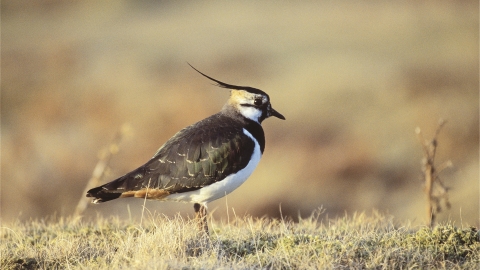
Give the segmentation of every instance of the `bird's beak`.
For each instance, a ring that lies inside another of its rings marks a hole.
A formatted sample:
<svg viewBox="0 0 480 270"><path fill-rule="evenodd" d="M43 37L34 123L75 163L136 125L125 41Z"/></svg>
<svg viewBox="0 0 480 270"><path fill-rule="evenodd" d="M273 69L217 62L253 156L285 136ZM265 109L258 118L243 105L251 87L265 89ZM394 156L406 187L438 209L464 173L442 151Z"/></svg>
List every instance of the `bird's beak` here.
<svg viewBox="0 0 480 270"><path fill-rule="evenodd" d="M274 116L280 119L285 120L285 117L281 114L272 108L270 106L270 108L269 112L270 116Z"/></svg>

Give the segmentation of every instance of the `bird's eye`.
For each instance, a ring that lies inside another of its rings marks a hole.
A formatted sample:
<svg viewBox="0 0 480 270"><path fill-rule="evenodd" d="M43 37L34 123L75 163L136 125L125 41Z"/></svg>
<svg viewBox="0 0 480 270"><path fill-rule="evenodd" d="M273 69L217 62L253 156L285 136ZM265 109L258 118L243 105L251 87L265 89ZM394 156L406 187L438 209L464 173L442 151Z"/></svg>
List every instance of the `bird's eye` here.
<svg viewBox="0 0 480 270"><path fill-rule="evenodd" d="M255 99L254 101L254 105L258 106L262 105L263 101L262 103L262 99Z"/></svg>

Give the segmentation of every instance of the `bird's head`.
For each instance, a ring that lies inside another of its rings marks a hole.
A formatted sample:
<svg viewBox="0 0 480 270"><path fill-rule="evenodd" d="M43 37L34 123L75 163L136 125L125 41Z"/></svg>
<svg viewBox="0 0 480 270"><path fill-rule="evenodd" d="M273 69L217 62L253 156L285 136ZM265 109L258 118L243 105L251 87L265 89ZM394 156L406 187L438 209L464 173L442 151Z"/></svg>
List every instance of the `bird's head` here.
<svg viewBox="0 0 480 270"><path fill-rule="evenodd" d="M271 116L274 116L280 119L285 120L284 116L272 108L270 101L269 95L261 90L255 88L243 86L238 86L224 83L206 75L190 65L195 70L202 75L215 82L217 86L231 90L231 94L229 99L227 105L234 109L244 117L254 121L260 123L265 119Z"/></svg>

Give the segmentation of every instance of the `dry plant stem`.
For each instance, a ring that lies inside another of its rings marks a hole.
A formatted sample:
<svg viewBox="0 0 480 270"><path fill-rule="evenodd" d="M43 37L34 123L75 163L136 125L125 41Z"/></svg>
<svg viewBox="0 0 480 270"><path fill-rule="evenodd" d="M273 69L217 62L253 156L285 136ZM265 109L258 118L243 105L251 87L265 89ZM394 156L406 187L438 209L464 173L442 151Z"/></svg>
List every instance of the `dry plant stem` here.
<svg viewBox="0 0 480 270"><path fill-rule="evenodd" d="M144 198L144 201L142 209L140 224L140 226L142 226L144 217L144 213L146 209L146 203L148 196L148 194L150 187L151 178L150 178L147 186L147 190Z"/></svg>
<svg viewBox="0 0 480 270"><path fill-rule="evenodd" d="M440 211L439 202L440 198L434 194L434 185L438 185L441 191L442 195L446 202L447 208L449 205L447 194L447 189L443 185L438 178L438 174L444 169L451 166L451 162L447 162L441 165L439 169L435 169L435 159L436 149L438 145L437 137L441 129L446 122L444 120L440 120L434 136L432 140L428 141L423 138L420 128L417 127L416 130L417 135L421 142L424 154L423 165L423 169L425 180L425 190L427 202L426 207L426 212L427 216L428 224L431 228L435 224L436 214Z"/></svg>
<svg viewBox="0 0 480 270"><path fill-rule="evenodd" d="M432 199L432 188L434 171L434 167L430 164L426 164L425 169L425 192L427 196L427 200L426 211L428 224L431 228L434 225L436 216L435 210L433 206Z"/></svg>
<svg viewBox="0 0 480 270"><path fill-rule="evenodd" d="M118 153L120 143L125 136L130 130L128 124L123 124L121 128L115 135L112 141L104 151L101 156L93 171L92 175L87 184L77 205L74 213L74 217L79 218L87 208L90 201L90 199L85 196L88 190L98 185L105 174L106 169L107 169L113 155Z"/></svg>
<svg viewBox="0 0 480 270"><path fill-rule="evenodd" d="M194 205L195 215L195 219L198 225L199 231L203 231L207 236L209 233L207 219L207 208L203 205L196 203Z"/></svg>

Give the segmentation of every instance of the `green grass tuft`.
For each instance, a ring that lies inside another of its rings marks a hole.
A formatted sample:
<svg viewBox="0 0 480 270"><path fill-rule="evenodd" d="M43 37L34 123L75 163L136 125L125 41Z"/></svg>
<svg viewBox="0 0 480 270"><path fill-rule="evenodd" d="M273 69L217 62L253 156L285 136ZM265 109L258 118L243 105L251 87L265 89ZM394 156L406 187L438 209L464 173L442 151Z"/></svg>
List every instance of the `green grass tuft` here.
<svg viewBox="0 0 480 270"><path fill-rule="evenodd" d="M434 228L402 226L395 225L391 218L376 214L369 216L364 213L320 223L317 214L296 223L269 219L238 218L230 224L212 223L210 239L198 235L195 224L191 221L176 217L171 218L160 216L151 217L142 225L116 219L100 219L95 222L76 222L68 220L18 222L2 228L0 237L1 269L64 269L69 268L110 269L225 268L272 268L276 269L337 268L399 269L420 268L476 269L480 262L480 247L479 232L474 227L456 227L452 224L441 224Z"/></svg>

